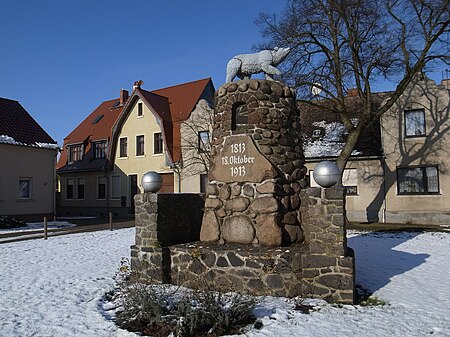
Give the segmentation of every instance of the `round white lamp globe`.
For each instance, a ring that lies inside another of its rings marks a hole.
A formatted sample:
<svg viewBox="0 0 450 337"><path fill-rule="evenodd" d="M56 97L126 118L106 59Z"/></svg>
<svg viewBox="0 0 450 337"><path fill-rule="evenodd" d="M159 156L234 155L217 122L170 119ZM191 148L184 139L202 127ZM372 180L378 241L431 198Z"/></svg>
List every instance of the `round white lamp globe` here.
<svg viewBox="0 0 450 337"><path fill-rule="evenodd" d="M161 188L162 184L162 179L161 175L156 172L152 171L149 171L144 174L141 181L141 184L144 190L144 192L151 192L155 193L156 192Z"/></svg>
<svg viewBox="0 0 450 337"><path fill-rule="evenodd" d="M318 185L325 188L333 186L339 182L341 177L340 171L338 167L335 162L329 161L323 161L316 165L313 171L313 175L314 179Z"/></svg>

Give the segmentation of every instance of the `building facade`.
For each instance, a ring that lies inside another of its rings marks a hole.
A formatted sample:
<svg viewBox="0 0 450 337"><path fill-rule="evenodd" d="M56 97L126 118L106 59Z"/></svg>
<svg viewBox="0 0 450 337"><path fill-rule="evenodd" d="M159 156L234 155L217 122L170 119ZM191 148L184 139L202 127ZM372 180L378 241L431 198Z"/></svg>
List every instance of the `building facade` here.
<svg viewBox="0 0 450 337"><path fill-rule="evenodd" d="M347 219L353 222L387 222L391 223L444 224L450 223L450 204L447 199L450 189L448 169L450 124L448 120L449 114L449 81L445 80L438 84L422 75L417 78L405 91L390 110L385 113L380 120L364 132L346 166L342 182L347 191L346 201ZM339 123L338 116L332 116L316 109L311 116L311 111L300 110L307 115L302 117L302 125L304 129L304 144L306 163L310 173L311 185L316 186L312 175L315 165L323 160L335 160L341 150L346 137L344 126ZM389 92L375 94L382 100L389 98Z"/></svg>
<svg viewBox="0 0 450 337"><path fill-rule="evenodd" d="M115 215L124 216L134 214L134 195L142 192L141 181L143 174L149 171L155 171L161 174L164 181L160 193L185 191L192 192L200 192L200 178L191 178L199 184L184 182L182 174L183 170L182 125L190 118L193 112L202 114L198 107L203 100L208 107L212 103L214 88L210 78L152 91L143 90L137 81L130 96L127 91L122 90L119 98L104 102L65 138L63 151L58 164L61 190L58 206L58 214L66 216L106 216L110 211Z"/></svg>
<svg viewBox="0 0 450 337"><path fill-rule="evenodd" d="M402 223L450 224L450 175L449 171L450 145L450 80L445 80L438 84L424 76L419 76L416 81L409 86L391 109L382 116L382 140L385 158L384 166L385 186L385 202L383 209L387 222Z"/></svg>
<svg viewBox="0 0 450 337"><path fill-rule="evenodd" d="M56 143L17 101L0 98L0 215L13 217L28 221L42 221L44 216L53 218L55 211L56 159L58 148Z"/></svg>

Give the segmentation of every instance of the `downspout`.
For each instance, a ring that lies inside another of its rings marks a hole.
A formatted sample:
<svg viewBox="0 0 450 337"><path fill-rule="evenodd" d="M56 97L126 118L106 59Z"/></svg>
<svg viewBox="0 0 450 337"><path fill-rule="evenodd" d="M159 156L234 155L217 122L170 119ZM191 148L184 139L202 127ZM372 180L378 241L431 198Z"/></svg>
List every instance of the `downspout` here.
<svg viewBox="0 0 450 337"><path fill-rule="evenodd" d="M105 192L106 196L106 217L109 218L109 212L110 204L109 206L110 196L110 185L109 178L105 171L104 176L106 180Z"/></svg>
<svg viewBox="0 0 450 337"><path fill-rule="evenodd" d="M56 170L58 151L60 150L56 150L55 153L53 161L53 194L52 192L53 200L53 211L54 219L52 220L56 220L56 202L57 184L58 180L57 179L57 175Z"/></svg>
<svg viewBox="0 0 450 337"><path fill-rule="evenodd" d="M382 223L386 223L386 216L387 202L386 198L387 194L386 189L386 158L384 150L384 136L382 118L381 116L380 120L380 124L381 142L382 150L381 163L383 174L382 186L383 192L383 200L382 219Z"/></svg>

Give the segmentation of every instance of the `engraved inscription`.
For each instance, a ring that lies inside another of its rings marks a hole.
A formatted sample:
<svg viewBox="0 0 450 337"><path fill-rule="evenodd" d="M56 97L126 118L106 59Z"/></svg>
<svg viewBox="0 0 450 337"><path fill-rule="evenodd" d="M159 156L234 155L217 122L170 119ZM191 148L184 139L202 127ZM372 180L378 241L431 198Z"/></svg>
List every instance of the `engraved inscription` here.
<svg viewBox="0 0 450 337"><path fill-rule="evenodd" d="M221 161L222 165L226 166L230 166L229 169L231 177L245 177L247 171L245 165L246 164L253 164L256 158L252 156L247 156L246 151L246 144L243 142L239 143L233 144L230 145L231 156L222 156Z"/></svg>
<svg viewBox="0 0 450 337"><path fill-rule="evenodd" d="M258 150L252 140L248 135L236 135L226 138L223 149L221 153L214 157L213 162L213 166L210 172L210 180L217 180L227 182L239 181L260 182L265 177L272 176L272 167L270 163Z"/></svg>

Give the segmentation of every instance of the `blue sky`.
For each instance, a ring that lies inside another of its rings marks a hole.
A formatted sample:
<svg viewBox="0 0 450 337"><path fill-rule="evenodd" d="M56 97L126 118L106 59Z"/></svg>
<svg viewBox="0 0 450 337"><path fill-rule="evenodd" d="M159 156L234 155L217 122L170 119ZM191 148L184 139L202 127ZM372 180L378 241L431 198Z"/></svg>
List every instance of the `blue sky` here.
<svg viewBox="0 0 450 337"><path fill-rule="evenodd" d="M252 45L263 40L254 21L260 11L279 13L285 2L280 0L237 0L217 1L195 0L191 1L169 0L126 1L106 0L70 0L10 1L2 0L0 15L0 29L2 40L0 51L0 97L18 100L52 137L61 145L64 137L103 101L117 97L121 88L131 90L133 82L140 79L144 81L143 89L151 90L208 77L212 77L216 89L224 83L226 64L233 55L252 51Z"/></svg>
<svg viewBox="0 0 450 337"><path fill-rule="evenodd" d="M151 90L208 77L212 78L216 89L224 83L226 64L234 54L252 52L252 45L262 41L259 29L253 22L260 12L280 13L286 1L281 0L228 0L224 1L204 0L137 0L133 1L101 0L17 0L13 1L1 0L0 29L2 40L0 51L0 97L18 100L52 137L61 145L64 137L103 101L118 97L121 88L131 91L133 82L140 79L144 81L143 89ZM440 70L434 74L437 79L441 79Z"/></svg>

